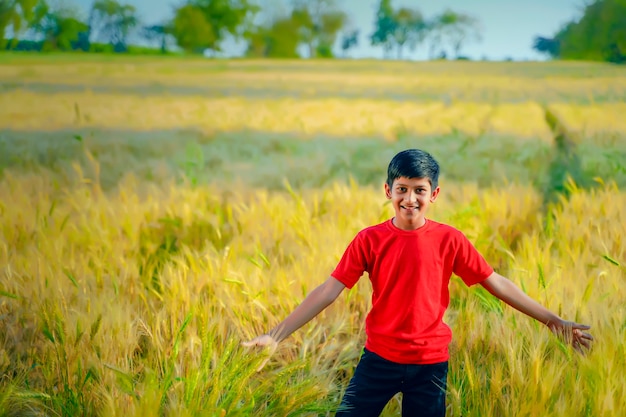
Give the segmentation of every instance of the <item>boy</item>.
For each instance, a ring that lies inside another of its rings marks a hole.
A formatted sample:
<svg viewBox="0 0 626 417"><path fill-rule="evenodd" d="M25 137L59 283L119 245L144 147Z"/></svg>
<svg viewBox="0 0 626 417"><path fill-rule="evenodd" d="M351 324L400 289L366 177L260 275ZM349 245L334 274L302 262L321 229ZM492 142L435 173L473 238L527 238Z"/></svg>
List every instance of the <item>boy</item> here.
<svg viewBox="0 0 626 417"><path fill-rule="evenodd" d="M429 206L438 198L440 190L438 185L439 165L431 155L418 149L409 149L396 154L389 164L385 192L395 211L395 216L381 224L365 228L351 242L331 276L311 293L284 321L266 334L243 344L247 346L269 346L274 350L278 343L309 321L334 301L345 288L352 288L364 272L368 272L372 285L372 307L366 319L367 340L361 357L336 416L378 416L391 398L402 391L402 416L445 416L445 395L448 364L448 346L452 337L450 329L442 320L449 303L448 283L453 272L468 285L480 284L492 294L523 313L543 323L572 343L575 349L589 348L592 336L584 331L590 326L566 321L537 303L506 278L496 273L461 232L449 226L425 218Z"/></svg>

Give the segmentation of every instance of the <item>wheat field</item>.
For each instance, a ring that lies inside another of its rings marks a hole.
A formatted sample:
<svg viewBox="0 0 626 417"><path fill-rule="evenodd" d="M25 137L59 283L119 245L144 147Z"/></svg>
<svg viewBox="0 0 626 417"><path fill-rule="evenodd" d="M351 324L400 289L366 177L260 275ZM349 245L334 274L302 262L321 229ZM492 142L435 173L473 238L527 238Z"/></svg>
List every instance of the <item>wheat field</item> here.
<svg viewBox="0 0 626 417"><path fill-rule="evenodd" d="M585 63L553 63L226 61L172 58L0 55L0 334L0 416L332 416L359 358L371 292L366 277L315 319L284 341L260 373L256 371L268 353L243 348L240 343L273 327L330 274L355 232L394 214L381 189L387 162L399 149L419 147L432 152L442 165L441 194L429 216L463 230L496 270L516 282L524 291L563 317L591 325L596 342L586 355L579 355L540 325L496 300L479 287L468 288L453 277L447 321L454 331L449 372L448 416L621 416L626 396L626 181L625 68ZM399 416L400 402L397 397L386 406L383 416ZM546 121L556 117L559 128Z"/></svg>

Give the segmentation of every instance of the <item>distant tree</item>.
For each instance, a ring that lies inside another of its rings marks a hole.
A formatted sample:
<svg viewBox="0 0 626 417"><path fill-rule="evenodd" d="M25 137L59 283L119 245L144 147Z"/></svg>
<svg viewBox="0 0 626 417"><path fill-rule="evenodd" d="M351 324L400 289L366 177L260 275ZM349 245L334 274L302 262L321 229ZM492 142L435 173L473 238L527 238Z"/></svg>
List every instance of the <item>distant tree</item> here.
<svg viewBox="0 0 626 417"><path fill-rule="evenodd" d="M76 49L82 49L81 41L88 31L88 25L80 20L79 16L79 12L76 6L65 1L56 1L52 6L45 0L40 0L35 9L32 21L30 25L31 29L37 34L43 38L42 45L42 50L46 51L53 50L59 50L66 51Z"/></svg>
<svg viewBox="0 0 626 417"><path fill-rule="evenodd" d="M346 13L338 9L334 0L292 0L293 10L291 15L292 19L299 27L299 31L300 41L307 46L311 58L318 57L333 57L332 48L336 41L338 34L346 24L348 19Z"/></svg>
<svg viewBox="0 0 626 417"><path fill-rule="evenodd" d="M404 47L408 45L410 49L415 49L416 46L424 40L426 33L426 23L422 15L418 10L414 10L407 8L401 8L393 13L394 24L391 35L397 49L397 58L402 60L402 54Z"/></svg>
<svg viewBox="0 0 626 417"><path fill-rule="evenodd" d="M347 22L347 15L342 11L337 10L325 13L321 16L321 27L317 49L317 55L319 56L328 58L333 57L333 45L335 44L338 34Z"/></svg>
<svg viewBox="0 0 626 417"><path fill-rule="evenodd" d="M284 12L278 12L264 23L255 27L247 36L248 41L247 56L256 57L283 58L300 58L298 51L300 43L300 35L301 23L291 14Z"/></svg>
<svg viewBox="0 0 626 417"><path fill-rule="evenodd" d="M425 39L428 28L422 14L419 10L404 7L394 11L390 0L381 0L376 14L375 27L370 39L373 46L382 46L386 57L388 57L392 50L395 48L397 52L397 58L402 59L404 49L408 46L412 50Z"/></svg>
<svg viewBox="0 0 626 417"><path fill-rule="evenodd" d="M360 31L358 29L355 29L344 32L342 35L341 42L341 50L342 48L344 58L347 56L348 50L358 46L358 43Z"/></svg>
<svg viewBox="0 0 626 417"><path fill-rule="evenodd" d="M370 37L371 45L374 46L382 46L386 56L393 48L394 44L393 33L396 28L396 22L393 9L391 4L391 0L381 0L376 14L374 31Z"/></svg>
<svg viewBox="0 0 626 417"><path fill-rule="evenodd" d="M428 55L430 60L436 59L438 55L445 55L445 52L443 48L443 31L442 24L438 15L436 17L427 21L426 38L429 44L429 51Z"/></svg>
<svg viewBox="0 0 626 417"><path fill-rule="evenodd" d="M189 4L177 9L172 26L172 33L178 45L184 50L188 52L202 53L206 49L215 49L217 40L215 36L215 31L212 25L206 18L204 11L198 7Z"/></svg>
<svg viewBox="0 0 626 417"><path fill-rule="evenodd" d="M556 58L569 59L605 61L620 63L626 62L626 0L597 0L586 2L582 10L581 17L566 24L551 38L545 37L538 37L534 39L533 47L540 52L545 52ZM546 39L554 42L546 43Z"/></svg>
<svg viewBox="0 0 626 417"><path fill-rule="evenodd" d="M245 56L250 57L265 57L267 48L267 28L262 26L258 26L250 30L246 34L246 39L247 45L245 53Z"/></svg>
<svg viewBox="0 0 626 417"><path fill-rule="evenodd" d="M302 16L292 12L274 16L265 23L256 27L251 33L248 39L248 49L246 53L249 56L260 57L283 58L299 58L298 48L301 42Z"/></svg>
<svg viewBox="0 0 626 417"><path fill-rule="evenodd" d="M272 25L266 36L266 47L265 56L272 58L295 58L299 57L297 50L299 43L299 27L292 18L286 17L288 18L277 19Z"/></svg>
<svg viewBox="0 0 626 417"><path fill-rule="evenodd" d="M163 24L157 24L155 25L150 25L142 27L142 35L146 40L150 42L154 42L158 43L161 53L163 54L167 53L168 49L168 40L171 36L173 29L169 25Z"/></svg>
<svg viewBox="0 0 626 417"><path fill-rule="evenodd" d="M302 43L308 50L309 57L315 57L316 47L315 42L318 29L313 21L313 17L311 13L304 2L301 4L295 3L289 18L294 26L296 27L296 37L298 40L298 44Z"/></svg>
<svg viewBox="0 0 626 417"><path fill-rule="evenodd" d="M587 5L581 19L577 22L572 22L556 35L561 47L560 51L563 58L572 59L585 59L621 62L623 57L626 53L626 0L600 0Z"/></svg>
<svg viewBox="0 0 626 417"><path fill-rule="evenodd" d="M455 58L459 58L461 49L465 43L472 40L477 41L481 40L481 30L479 21L474 17L448 9L439 16L435 18L434 26L439 36L439 42L450 45Z"/></svg>
<svg viewBox="0 0 626 417"><path fill-rule="evenodd" d="M243 39L254 32L252 28L252 21L259 8L251 0L188 0L176 9L172 29L172 34L180 47L187 50L201 51L206 50L221 51L221 43L229 35L238 40Z"/></svg>
<svg viewBox="0 0 626 417"><path fill-rule="evenodd" d="M127 40L131 30L137 26L139 22L135 7L127 4L121 4L114 0L96 0L92 7L92 14L90 20L91 30L96 29L99 37L105 42L113 46L115 51L124 53L127 49Z"/></svg>
<svg viewBox="0 0 626 417"><path fill-rule="evenodd" d="M533 42L532 48L538 52L545 54L552 58L555 58L559 56L559 50L560 46L558 40L553 38L547 38L540 36L536 36Z"/></svg>
<svg viewBox="0 0 626 417"><path fill-rule="evenodd" d="M24 26L24 24L28 25L33 17L34 9L38 2L38 0L0 0L0 47L4 48L6 44L6 35L7 29L12 29L14 42L17 42L18 35Z"/></svg>

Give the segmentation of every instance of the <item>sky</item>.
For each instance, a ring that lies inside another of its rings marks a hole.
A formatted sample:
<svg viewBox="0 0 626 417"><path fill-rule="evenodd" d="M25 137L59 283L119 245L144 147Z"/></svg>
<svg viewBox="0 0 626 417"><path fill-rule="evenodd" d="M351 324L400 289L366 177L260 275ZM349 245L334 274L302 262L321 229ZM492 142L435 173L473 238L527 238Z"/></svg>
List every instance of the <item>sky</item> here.
<svg viewBox="0 0 626 417"><path fill-rule="evenodd" d="M580 16L584 0L440 0L436 1L404 0L392 0L393 8L406 7L415 8L421 11L425 18L429 19L447 9L468 14L478 19L482 26L482 41L469 43L462 49L462 55L475 59L501 60L505 59L524 60L540 60L546 58L532 50L532 42L535 35L552 36L566 23ZM369 36L373 30L375 13L380 0L336 0L337 4L348 14L351 26L360 30L359 45L348 54L354 58L383 58L383 52L380 47L369 46ZM118 0L119 2L135 6L142 21L154 25L172 16L175 5L180 4L181 0ZM423 45L411 54L405 54L406 59L426 59L428 55L428 45ZM228 41L224 46L227 55L237 55L241 53L243 45ZM281 0L258 0L266 10L275 9ZM94 0L72 0L86 13Z"/></svg>

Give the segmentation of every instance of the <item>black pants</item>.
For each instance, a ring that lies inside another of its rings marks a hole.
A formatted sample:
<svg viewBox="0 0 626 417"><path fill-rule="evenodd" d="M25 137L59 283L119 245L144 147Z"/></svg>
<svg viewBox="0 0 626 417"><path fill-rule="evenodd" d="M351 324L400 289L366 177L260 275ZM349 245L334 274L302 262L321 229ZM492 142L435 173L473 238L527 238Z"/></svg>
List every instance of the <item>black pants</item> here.
<svg viewBox="0 0 626 417"><path fill-rule="evenodd" d="M409 365L399 364L389 361L370 351L365 348L335 417L378 417L386 405L395 394L402 392L402 417L444 417L446 410L445 403L448 362L424 365Z"/></svg>

